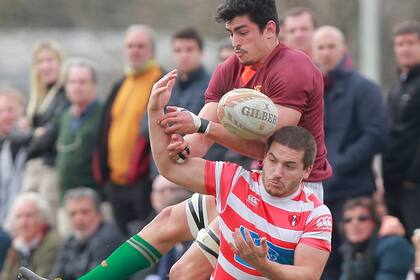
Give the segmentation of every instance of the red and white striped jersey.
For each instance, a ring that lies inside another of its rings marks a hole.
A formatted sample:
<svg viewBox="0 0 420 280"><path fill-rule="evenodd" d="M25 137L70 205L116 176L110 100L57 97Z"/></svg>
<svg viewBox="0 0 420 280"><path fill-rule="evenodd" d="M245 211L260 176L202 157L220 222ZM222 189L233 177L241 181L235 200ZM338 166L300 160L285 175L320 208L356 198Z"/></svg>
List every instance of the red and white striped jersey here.
<svg viewBox="0 0 420 280"><path fill-rule="evenodd" d="M287 197L275 197L268 194L265 189L262 180L262 173L258 171L248 171L233 163L207 161L205 175L206 192L216 197L217 210L220 216L219 226L221 230L221 241L218 262L211 279L264 279L258 271L232 252L227 242L233 243L232 233L237 227L244 235L244 228L248 229L255 244L260 245L260 238L266 237L269 249L268 258L273 261L283 264L294 265L294 251L298 244L304 244L328 251L331 250L332 217L328 208L320 202L316 196L302 184L295 193Z"/></svg>

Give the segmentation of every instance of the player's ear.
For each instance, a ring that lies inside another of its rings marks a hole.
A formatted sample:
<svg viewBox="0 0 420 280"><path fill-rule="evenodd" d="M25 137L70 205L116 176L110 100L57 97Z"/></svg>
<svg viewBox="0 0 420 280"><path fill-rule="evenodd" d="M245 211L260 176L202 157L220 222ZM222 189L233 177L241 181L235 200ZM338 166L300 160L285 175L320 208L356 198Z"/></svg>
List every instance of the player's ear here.
<svg viewBox="0 0 420 280"><path fill-rule="evenodd" d="M273 37L277 37L276 30L277 29L276 24L273 20L269 20L266 25L265 29L265 33L266 33L268 39L271 39Z"/></svg>
<svg viewBox="0 0 420 280"><path fill-rule="evenodd" d="M311 166L306 167L304 170L303 178L306 179L308 179L311 172L313 168L313 165L309 165Z"/></svg>

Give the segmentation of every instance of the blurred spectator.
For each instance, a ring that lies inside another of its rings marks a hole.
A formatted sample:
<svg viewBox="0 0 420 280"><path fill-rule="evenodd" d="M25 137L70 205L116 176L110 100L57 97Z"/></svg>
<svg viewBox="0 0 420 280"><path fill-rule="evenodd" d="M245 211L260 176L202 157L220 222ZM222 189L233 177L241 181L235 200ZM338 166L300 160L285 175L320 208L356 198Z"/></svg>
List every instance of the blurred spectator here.
<svg viewBox="0 0 420 280"><path fill-rule="evenodd" d="M102 105L97 98L97 92L96 88L97 78L97 74L93 64L85 60L75 59L68 63L65 76L66 82L66 91L71 107L64 112L60 122L59 136L57 142L57 157L56 164L60 188L60 197L62 198L67 190L81 186L86 186L95 189L99 194L103 189L98 186L93 176L92 167L92 161L93 153L96 142L102 109Z"/></svg>
<svg viewBox="0 0 420 280"><path fill-rule="evenodd" d="M11 241L9 235L5 232L1 226L0 227L0 273L2 270L3 264L7 254L7 252L11 244Z"/></svg>
<svg viewBox="0 0 420 280"><path fill-rule="evenodd" d="M282 27L283 27L283 31L281 33L284 38L284 42L287 46L291 48L300 50L304 52L309 56L312 57L312 37L316 27L316 21L314 13L311 9L304 7L295 7L286 11Z"/></svg>
<svg viewBox="0 0 420 280"><path fill-rule="evenodd" d="M164 209L165 207L177 204L180 202L185 200L191 196L191 192L173 183L162 176L158 175L155 179L153 183L152 199L152 203L154 210L158 213ZM156 274L154 275L149 275L145 280L166 280L170 278L168 278L169 272L172 266L176 261L180 259L182 255L186 252L192 243L191 241L176 244L167 254L162 257L158 264Z"/></svg>
<svg viewBox="0 0 420 280"><path fill-rule="evenodd" d="M44 41L37 44L32 53L31 86L30 99L27 108L26 119L20 122L20 128L14 137L16 142L28 144L28 160L24 174L22 190L39 192L44 197L48 200L48 201L54 213L58 205L58 184L56 172L54 168L56 152L56 141L58 133L58 127L59 119L65 109L69 104L65 94L61 77L62 54L59 48L54 42L48 41Z"/></svg>
<svg viewBox="0 0 420 280"><path fill-rule="evenodd" d="M150 152L149 145L146 138L141 133L141 122L146 109L152 86L156 80L162 76L163 72L154 58L155 54L155 43L152 30L146 25L133 25L128 28L125 38L124 52L127 63L127 69L123 78L116 82L106 102L99 130L98 141L94 158L94 174L98 181L106 184L106 193L112 206L115 219L122 232L128 234L127 224L132 221L146 219L152 210L150 201L151 183L149 178Z"/></svg>
<svg viewBox="0 0 420 280"><path fill-rule="evenodd" d="M381 152L385 147L388 131L386 111L379 86L369 80L346 64L346 48L344 36L341 31L332 26L322 26L314 33L313 48L313 58L324 74L324 105L324 117L325 141L328 151L327 157L333 168L334 172L332 177L323 183L324 191L324 201L331 211L334 221L332 245L332 252L323 275L323 279L338 279L340 274L341 258L338 249L342 243L340 236L339 225L341 221L343 204L349 197L372 196L375 190L375 177L372 169L373 159L376 154Z"/></svg>
<svg viewBox="0 0 420 280"><path fill-rule="evenodd" d="M221 63L225 61L230 55L234 54L234 50L230 38L224 38L219 42L218 55L218 59L219 63Z"/></svg>
<svg viewBox="0 0 420 280"><path fill-rule="evenodd" d="M420 280L420 229L416 229L413 234L411 239L415 249L415 259L414 268L415 278L416 280Z"/></svg>
<svg viewBox="0 0 420 280"><path fill-rule="evenodd" d="M53 271L50 275L50 278L60 277L66 280L72 280L77 279L88 271L96 266L117 248L125 239L116 225L111 224L104 222L100 210L100 199L97 193L93 190L89 188L77 188L66 191L64 201L66 210L69 217L71 230L71 234L63 243L59 251L54 267Z"/></svg>
<svg viewBox="0 0 420 280"><path fill-rule="evenodd" d="M25 104L25 100L23 96L14 89L10 88L0 89L0 225L3 225L11 205L13 202L17 194L21 191L24 166L26 158L26 152L23 147L11 141L10 137L14 128L19 120L23 115Z"/></svg>
<svg viewBox="0 0 420 280"><path fill-rule="evenodd" d="M340 280L384 279L391 280L400 280L405 279L413 263L414 259L413 249L407 241L407 240L399 236L391 236L379 237L377 234L381 223L375 209L375 206L371 198L357 198L347 201L343 207L342 228L346 241L340 250L343 256L344 261Z"/></svg>
<svg viewBox="0 0 420 280"><path fill-rule="evenodd" d="M51 271L56 257L60 242L59 236L50 226L49 206L46 200L37 193L27 192L19 195L14 202L6 222L5 229L9 232L12 239L12 246L8 252L0 278L2 280L9 280L16 279L19 266L25 266L32 270L43 277L48 276Z"/></svg>
<svg viewBox="0 0 420 280"><path fill-rule="evenodd" d="M388 96L388 102L391 125L391 138L389 146L383 157L383 172L385 192L385 197L390 214L399 217L406 228L406 236L410 239L414 229L420 227L420 138L420 27L420 23L416 22L404 22L395 27L393 38L395 58L399 68L399 81L391 90Z"/></svg>

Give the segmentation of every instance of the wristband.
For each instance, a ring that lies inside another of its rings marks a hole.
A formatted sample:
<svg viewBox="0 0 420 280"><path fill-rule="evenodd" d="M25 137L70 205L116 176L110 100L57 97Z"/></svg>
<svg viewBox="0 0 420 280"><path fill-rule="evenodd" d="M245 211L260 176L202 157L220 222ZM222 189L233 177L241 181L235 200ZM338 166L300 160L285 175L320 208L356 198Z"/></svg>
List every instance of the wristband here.
<svg viewBox="0 0 420 280"><path fill-rule="evenodd" d="M200 118L200 121L201 123L197 131L199 133L207 134L208 133L209 121L205 119Z"/></svg>

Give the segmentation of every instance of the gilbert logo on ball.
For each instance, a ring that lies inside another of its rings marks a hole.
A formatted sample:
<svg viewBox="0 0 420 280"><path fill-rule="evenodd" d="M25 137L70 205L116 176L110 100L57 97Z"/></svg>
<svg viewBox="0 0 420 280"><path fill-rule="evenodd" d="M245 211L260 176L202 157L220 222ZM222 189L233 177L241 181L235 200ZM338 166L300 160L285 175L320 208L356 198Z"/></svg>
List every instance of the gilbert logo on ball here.
<svg viewBox="0 0 420 280"><path fill-rule="evenodd" d="M273 131L275 129L278 117L278 113L275 104L265 95L255 90L247 88L233 89L224 95L219 102L217 110L217 114L221 124L230 132L242 138L249 139L255 139L270 135Z"/></svg>

